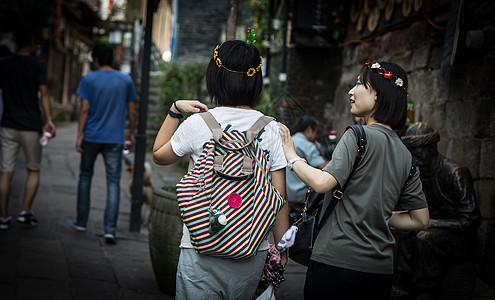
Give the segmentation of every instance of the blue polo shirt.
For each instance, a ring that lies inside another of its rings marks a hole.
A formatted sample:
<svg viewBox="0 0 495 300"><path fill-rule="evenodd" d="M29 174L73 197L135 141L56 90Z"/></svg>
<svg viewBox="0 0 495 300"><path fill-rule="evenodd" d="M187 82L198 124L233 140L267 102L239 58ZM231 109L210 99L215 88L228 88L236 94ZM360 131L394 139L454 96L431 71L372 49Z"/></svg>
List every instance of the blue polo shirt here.
<svg viewBox="0 0 495 300"><path fill-rule="evenodd" d="M137 95L131 77L116 70L98 70L85 75L82 79L76 93L82 98L88 100L90 104L88 117L84 129L84 135L83 139L88 142L110 144L124 144L124 132L127 113L127 103L137 99Z"/></svg>
<svg viewBox="0 0 495 300"><path fill-rule="evenodd" d="M305 158L310 166L316 167L326 161L322 156L319 151L316 145L305 137L303 133L297 131L292 137L294 144L296 152L299 157ZM286 178L286 186L288 198L289 203L303 203L308 188L299 178L295 173L291 171L287 167Z"/></svg>

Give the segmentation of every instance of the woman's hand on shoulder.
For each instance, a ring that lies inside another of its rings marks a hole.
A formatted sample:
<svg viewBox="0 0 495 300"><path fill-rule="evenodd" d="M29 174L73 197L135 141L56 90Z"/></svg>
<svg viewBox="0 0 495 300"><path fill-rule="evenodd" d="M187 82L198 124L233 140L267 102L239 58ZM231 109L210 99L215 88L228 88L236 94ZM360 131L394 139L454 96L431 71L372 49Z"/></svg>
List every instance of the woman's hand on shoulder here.
<svg viewBox="0 0 495 300"><path fill-rule="evenodd" d="M297 153L296 153L293 141L291 135L290 130L283 124L279 122L278 123L279 129L279 133L281 137L283 150L287 161L291 161L290 160L298 157Z"/></svg>
<svg viewBox="0 0 495 300"><path fill-rule="evenodd" d="M177 100L171 108L172 110L177 112L178 113L197 113L204 112L208 111L208 107L204 104L197 100Z"/></svg>

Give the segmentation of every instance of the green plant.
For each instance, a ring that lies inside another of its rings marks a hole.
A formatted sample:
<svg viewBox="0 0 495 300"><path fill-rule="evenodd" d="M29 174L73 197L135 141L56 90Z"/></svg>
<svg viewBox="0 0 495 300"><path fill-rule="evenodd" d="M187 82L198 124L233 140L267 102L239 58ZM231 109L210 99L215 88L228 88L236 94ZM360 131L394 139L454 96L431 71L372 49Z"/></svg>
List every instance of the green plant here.
<svg viewBox="0 0 495 300"><path fill-rule="evenodd" d="M204 77L206 72L207 62L203 61L193 61L195 62L183 63L168 63L160 67L161 74L158 78L158 83L160 87L161 102L160 105L164 110L164 114L176 99L203 99L207 94L203 86Z"/></svg>
<svg viewBox="0 0 495 300"><path fill-rule="evenodd" d="M259 101L254 108L259 111L266 115L270 116L275 117L276 113L275 108L274 110L273 104L271 100L271 90L270 86L265 86L262 91L260 96L260 100Z"/></svg>

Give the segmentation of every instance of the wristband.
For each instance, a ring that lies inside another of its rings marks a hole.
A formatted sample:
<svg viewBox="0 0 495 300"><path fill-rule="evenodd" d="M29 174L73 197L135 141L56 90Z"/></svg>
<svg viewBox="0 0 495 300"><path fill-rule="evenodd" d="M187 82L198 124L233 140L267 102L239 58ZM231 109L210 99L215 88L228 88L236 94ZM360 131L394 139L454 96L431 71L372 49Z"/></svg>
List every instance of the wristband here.
<svg viewBox="0 0 495 300"><path fill-rule="evenodd" d="M176 113L171 110L168 111L168 115L169 115L174 118L180 119L183 118L183 115L179 113Z"/></svg>
<svg viewBox="0 0 495 300"><path fill-rule="evenodd" d="M176 110L180 113L182 113L182 111L178 109L178 107L176 105L176 101L174 101L173 105Z"/></svg>
<svg viewBox="0 0 495 300"><path fill-rule="evenodd" d="M307 163L306 159L299 157L293 159L289 161L288 162L288 166L291 171L293 170L293 164L297 161L301 160L305 162L306 163Z"/></svg>

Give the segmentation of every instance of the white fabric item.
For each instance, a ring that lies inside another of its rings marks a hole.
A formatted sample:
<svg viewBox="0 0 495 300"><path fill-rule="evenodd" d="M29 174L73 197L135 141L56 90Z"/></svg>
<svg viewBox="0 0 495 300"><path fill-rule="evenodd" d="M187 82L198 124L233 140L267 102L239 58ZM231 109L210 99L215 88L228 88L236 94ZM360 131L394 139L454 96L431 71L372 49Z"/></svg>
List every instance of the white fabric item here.
<svg viewBox="0 0 495 300"><path fill-rule="evenodd" d="M204 146L212 137L212 133L200 115L193 114L181 123L171 139L171 146L175 154L182 157L190 154L194 162L199 158ZM263 114L258 111L227 107L218 107L210 110L209 111L219 123L222 129L229 131L237 130L243 132L247 131ZM281 138L278 132L279 128L276 122L270 122L264 129L258 139L263 150L271 172L285 168L287 163L282 149ZM190 242L190 236L186 226L183 224L183 234L180 246L182 248L194 248ZM264 240L258 251L267 250L269 247L268 240Z"/></svg>
<svg viewBox="0 0 495 300"><path fill-rule="evenodd" d="M276 248L281 252L285 251L289 248L294 244L296 235L298 230L298 227L293 225L285 232L282 238L279 243L278 243Z"/></svg>
<svg viewBox="0 0 495 300"><path fill-rule="evenodd" d="M267 289L259 296L255 299L258 300L276 300L275 293L274 289L272 285L269 285Z"/></svg>

